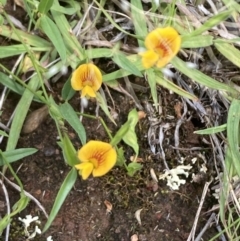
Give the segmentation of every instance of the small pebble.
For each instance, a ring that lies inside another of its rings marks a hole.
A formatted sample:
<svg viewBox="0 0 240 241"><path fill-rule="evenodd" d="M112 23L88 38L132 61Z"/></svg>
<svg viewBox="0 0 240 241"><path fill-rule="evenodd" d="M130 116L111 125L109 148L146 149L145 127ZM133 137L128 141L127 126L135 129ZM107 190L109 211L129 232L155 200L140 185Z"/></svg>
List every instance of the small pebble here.
<svg viewBox="0 0 240 241"><path fill-rule="evenodd" d="M48 157L53 156L55 153L55 148L51 147L53 146L47 146L49 147L45 147L43 151L45 156Z"/></svg>

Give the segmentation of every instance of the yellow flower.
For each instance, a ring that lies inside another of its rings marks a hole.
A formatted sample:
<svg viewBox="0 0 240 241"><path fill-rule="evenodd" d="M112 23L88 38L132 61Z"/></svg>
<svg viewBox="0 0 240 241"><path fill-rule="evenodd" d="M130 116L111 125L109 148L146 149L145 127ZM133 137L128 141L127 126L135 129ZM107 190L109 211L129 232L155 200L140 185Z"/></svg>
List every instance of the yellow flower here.
<svg viewBox="0 0 240 241"><path fill-rule="evenodd" d="M89 176L92 173L94 177L97 177L105 175L106 173L110 171L115 164L117 159L117 154L114 148L108 143L103 142L99 141L90 141L82 147L78 152L78 157L81 162L80 164L75 165L76 169L80 170L79 173L85 181Z"/></svg>
<svg viewBox="0 0 240 241"><path fill-rule="evenodd" d="M98 67L91 63L87 63L89 64L83 64L81 65L73 72L71 80L71 84L73 89L77 91L81 91L81 97L87 96L92 97L96 97L96 91L101 87L102 81L102 75Z"/></svg>
<svg viewBox="0 0 240 241"><path fill-rule="evenodd" d="M177 31L173 28L171 27L168 27L164 28L158 28L154 30L147 35L145 39L145 44L147 51L139 54L142 56L142 63L144 67L146 69L151 67L155 65L160 68L163 67L170 62L173 57L177 54L180 49L181 42L181 38Z"/></svg>

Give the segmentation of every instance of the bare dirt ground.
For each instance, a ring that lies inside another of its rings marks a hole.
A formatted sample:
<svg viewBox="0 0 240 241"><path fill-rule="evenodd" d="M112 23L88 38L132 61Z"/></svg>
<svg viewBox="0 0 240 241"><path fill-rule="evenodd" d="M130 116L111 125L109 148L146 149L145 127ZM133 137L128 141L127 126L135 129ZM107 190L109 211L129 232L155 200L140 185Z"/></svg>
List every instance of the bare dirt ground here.
<svg viewBox="0 0 240 241"><path fill-rule="evenodd" d="M139 122L137 127L140 149L140 157L144 168L133 177L129 177L123 168L116 167L104 177L98 178L90 178L84 181L79 177L73 189L70 193L50 229L45 234L33 240L44 240L51 235L54 241L130 241L132 235L137 234L140 241L182 241L187 239L192 227L205 182L209 180L213 169L210 146L202 142L201 138L192 132L204 127L199 117L192 112L193 118L183 124L180 129L180 155L185 158L184 164L190 163L196 156L198 160L192 172L202 177L196 182L192 182L191 176L187 179L187 183L177 191L171 191L164 181L154 182L150 174L150 169L153 169L158 177L165 168L160 154L155 155L151 152L148 142L148 130L151 123L150 118L152 114L147 108L146 103L152 105L150 90L144 93L135 91L148 117ZM53 120L48 116L38 129L29 134L22 134L17 147L34 147L39 150L36 154L12 165L23 183L25 189L39 200L49 213L61 184L69 171L69 167L65 164L61 151L57 144L57 133ZM181 106L179 111L178 106L182 103L181 98L159 87L158 92L162 99L162 113L161 117L154 113L155 117L162 123L169 123L171 127L165 134L164 148L168 165L172 167L178 166L176 150L172 148L174 144L174 128L182 111ZM117 110L116 127L110 123L100 110L100 115L107 123L113 133L126 121L128 112L135 106L131 99L120 93L111 90ZM107 140L106 134L98 121L84 118L83 123L86 129L88 140ZM211 193L207 193L196 233L200 231L208 218L208 214L203 213L212 207L214 200ZM21 224L16 217L11 226L10 240L15 241L25 240ZM33 216L39 216L43 226L46 220L44 216L37 206L31 202L28 206L19 216L24 217L29 214ZM11 95L3 111L2 122L7 121L18 100L17 96ZM210 160L207 164L208 174L198 172L203 160L199 159L200 151L190 149L197 146L206 148L205 155ZM61 81L52 86L54 91L53 95L57 103L61 102L57 97L60 93L65 80ZM80 147L80 143L76 135L69 126L67 131L76 149ZM12 206L18 199L19 193L8 185ZM75 110L79 110L79 96L77 93L70 102ZM25 14L19 7L18 11L11 13L24 22ZM122 144L125 151L125 156L127 160L134 154L130 148ZM206 232L202 240L207 240L215 234L213 229ZM91 102L86 112L91 114L95 113L95 103ZM135 212L141 209L141 226L135 216ZM112 209L109 213L105 204L106 200L112 204ZM41 107L34 103L29 111L33 111ZM8 44L6 39L1 38L1 45ZM9 0L8 11L13 11ZM100 68L108 70L107 63ZM147 86L143 79L140 83ZM1 200L4 194L0 191ZM9 59L9 67L13 60ZM4 213L4 209L0 209L1 213ZM13 181L12 176L7 176ZM129 80L135 82L135 78ZM0 147L4 149L4 143Z"/></svg>

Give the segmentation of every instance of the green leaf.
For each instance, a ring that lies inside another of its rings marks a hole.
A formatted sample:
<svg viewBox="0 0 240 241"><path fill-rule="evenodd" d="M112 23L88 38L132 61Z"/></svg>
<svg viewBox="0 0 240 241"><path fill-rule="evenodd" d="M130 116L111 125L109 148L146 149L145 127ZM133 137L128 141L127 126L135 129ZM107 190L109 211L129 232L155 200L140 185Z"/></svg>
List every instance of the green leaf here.
<svg viewBox="0 0 240 241"><path fill-rule="evenodd" d="M137 136L135 132L135 128L131 126L131 127L128 131L123 137L124 138L122 138L124 142L132 148L133 148L133 149L135 153L137 157L139 153L139 146L137 140Z"/></svg>
<svg viewBox="0 0 240 241"><path fill-rule="evenodd" d="M5 132L1 130L0 131L0 135L3 136L8 137L8 134Z"/></svg>
<svg viewBox="0 0 240 241"><path fill-rule="evenodd" d="M229 10L222 12L216 15L215 15L206 21L205 20L204 24L191 33L190 35L193 36L199 35L208 30L216 26L220 23L225 20L229 17L230 17L233 10Z"/></svg>
<svg viewBox="0 0 240 241"><path fill-rule="evenodd" d="M119 51L115 52L114 51L113 57L113 61L121 68L127 71L131 74L141 77L142 77L142 74L135 65L131 61L127 59L125 55Z"/></svg>
<svg viewBox="0 0 240 241"><path fill-rule="evenodd" d="M153 68L151 68L146 70L146 74L149 86L150 86L151 94L156 109L158 109L158 98L157 94L156 81L156 76L155 72Z"/></svg>
<svg viewBox="0 0 240 241"><path fill-rule="evenodd" d="M39 48L41 47L46 50L44 51L49 51L52 46L52 44L48 41L36 35L34 35L31 33L27 33L27 32L22 30L9 28L7 25L4 25L0 26L0 35L16 41L22 41L19 38L20 35L22 39L24 39L25 44L32 46L38 47ZM11 45L9 46L2 46L1 50L2 50L7 47L15 46L16 45ZM22 43L21 46L23 46Z"/></svg>
<svg viewBox="0 0 240 241"><path fill-rule="evenodd" d="M199 99L196 96L188 92L176 85L172 82L164 77L161 71L156 71L155 78L156 83L167 89L172 91L179 95L192 100L196 101Z"/></svg>
<svg viewBox="0 0 240 241"><path fill-rule="evenodd" d="M142 168L142 165L138 163L134 162L130 163L127 167L127 171L128 175L132 177L134 174Z"/></svg>
<svg viewBox="0 0 240 241"><path fill-rule="evenodd" d="M134 26L135 32L136 34L145 38L148 32L147 27L147 21L145 13L143 10L142 1L140 0L131 0L131 15ZM139 39L138 42L138 44L140 47L144 47L144 41Z"/></svg>
<svg viewBox="0 0 240 241"><path fill-rule="evenodd" d="M74 165L79 164L79 161L77 157L77 153L74 147L67 134L65 132L64 134L61 147L62 147L63 151L64 158L66 163L71 166L73 167Z"/></svg>
<svg viewBox="0 0 240 241"><path fill-rule="evenodd" d="M24 88L19 84L8 76L1 72L0 73L0 83L5 86L7 87L14 92L20 95L24 92L25 88Z"/></svg>
<svg viewBox="0 0 240 241"><path fill-rule="evenodd" d="M84 54L84 50L81 45L79 41L75 35L71 33L72 26L70 26L70 22L69 19L67 19L65 15L60 13L60 12L53 10L53 8L51 8L51 13L54 20L58 29L62 35L63 36L63 40L67 48L70 53L74 53L74 57L75 56L79 58L79 60L83 60L86 56ZM55 1L54 4L54 6L60 6L59 1Z"/></svg>
<svg viewBox="0 0 240 241"><path fill-rule="evenodd" d="M7 151L15 149L18 141L23 124L24 121L28 112L29 108L34 96L34 93L27 89L26 88L20 100L17 105L11 127L8 140L6 149ZM39 85L39 81L38 76L33 76L28 84L29 88L33 90L33 91L37 90L37 89Z"/></svg>
<svg viewBox="0 0 240 241"><path fill-rule="evenodd" d="M137 157L139 153L139 146L137 140L137 136L135 132L135 127L138 122L139 119L137 110L135 109L133 109L133 110L129 112L128 117L129 128L127 132L123 137L123 141L133 149Z"/></svg>
<svg viewBox="0 0 240 241"><path fill-rule="evenodd" d="M128 118L127 122L123 125L121 127L117 132L111 141L111 145L115 146L116 145L122 140L128 145L132 148L133 148L137 156L139 151L139 147L137 141L137 137L135 131L135 127L138 122L139 118L138 117L138 113L135 108L133 110L129 112Z"/></svg>
<svg viewBox="0 0 240 241"><path fill-rule="evenodd" d="M46 15L42 15L39 20L40 27L45 34L46 34L53 44L58 52L62 61L65 63L66 61L66 48L63 39L59 30L55 23L48 17Z"/></svg>
<svg viewBox="0 0 240 241"><path fill-rule="evenodd" d="M200 71L196 69L192 68L189 68L186 63L177 57L175 57L175 58L171 60L171 64L177 69L184 74L194 81L195 81L202 85L216 90L227 91L237 96L239 95L239 92L230 86L229 86L214 79L204 74Z"/></svg>
<svg viewBox="0 0 240 241"><path fill-rule="evenodd" d="M67 101L68 101L72 98L76 91L72 89L71 84L71 82L70 77L65 83L62 89L61 95L64 100Z"/></svg>
<svg viewBox="0 0 240 241"><path fill-rule="evenodd" d="M100 105L101 108L109 119L116 125L116 124L110 112L109 113L109 109L106 101L99 92L97 92L96 97L97 100L99 105Z"/></svg>
<svg viewBox="0 0 240 241"><path fill-rule="evenodd" d="M9 57L17 55L19 55L26 52L27 51L26 48L22 45L11 45L9 46L0 46L0 59L3 58Z"/></svg>
<svg viewBox="0 0 240 241"><path fill-rule="evenodd" d="M232 164L233 164L238 175L240 178L240 161L239 142L239 135L240 131L239 127L240 121L240 100L238 100L234 99L231 104L229 109L227 123L227 133L229 150L231 154L232 158Z"/></svg>
<svg viewBox="0 0 240 241"><path fill-rule="evenodd" d="M130 124L131 123L127 122L126 123L122 125L115 135L111 141L111 145L114 146L115 146L121 141L123 137L127 132L129 130L129 126Z"/></svg>
<svg viewBox="0 0 240 241"><path fill-rule="evenodd" d="M2 7L6 5L7 1L8 0L0 0L0 5L2 5Z"/></svg>
<svg viewBox="0 0 240 241"><path fill-rule="evenodd" d="M130 72L123 69L119 69L121 70L118 70L108 74L105 74L103 77L103 82L111 81L120 78L127 76L131 74ZM129 60L136 66L139 71L143 71L144 69L144 68L141 61L140 56L136 55L131 55L127 57L128 59Z"/></svg>
<svg viewBox="0 0 240 241"><path fill-rule="evenodd" d="M213 36L207 35L199 35L197 36L183 36L182 38L182 42L181 47L184 48L198 48L210 46L213 44Z"/></svg>
<svg viewBox="0 0 240 241"><path fill-rule="evenodd" d="M50 226L58 213L64 202L67 196L71 190L77 178L77 170L73 167L69 173L68 174L61 186L56 198L52 209L46 224L45 225L43 229L43 232L45 232Z"/></svg>
<svg viewBox="0 0 240 241"><path fill-rule="evenodd" d="M71 5L73 6L71 8L64 6L64 7L59 5L55 0L54 3L55 4L53 4L51 9L57 12L69 15L73 15L74 14L78 11L80 10L80 4L77 3L73 1Z"/></svg>
<svg viewBox="0 0 240 241"><path fill-rule="evenodd" d="M38 6L38 11L43 14L45 14L49 11L53 4L54 0L41 0Z"/></svg>
<svg viewBox="0 0 240 241"><path fill-rule="evenodd" d="M26 208L30 200L25 194L21 193L20 195L20 199L13 205L13 211L9 214L5 215L4 217L0 219L0 236L4 230L11 221L13 216L19 213Z"/></svg>
<svg viewBox="0 0 240 241"><path fill-rule="evenodd" d="M221 54L223 55L234 64L239 67L240 67L240 51L231 44L227 43L219 42L214 42L214 45Z"/></svg>
<svg viewBox="0 0 240 241"><path fill-rule="evenodd" d="M227 128L227 124L225 124L218 126L209 128L202 130L194 131L195 134L205 135L214 134L225 131Z"/></svg>
<svg viewBox="0 0 240 241"><path fill-rule="evenodd" d="M19 148L21 149L17 149L3 152L3 153L5 157L7 162L10 163L23 159L23 158L33 154L37 152L38 150L34 148ZM4 160L3 162L1 155L0 157L0 166L4 165Z"/></svg>
<svg viewBox="0 0 240 241"><path fill-rule="evenodd" d="M28 197L23 193L20 194L20 199L14 204L12 208L13 210L14 215L20 212L26 208L30 200L30 198Z"/></svg>
<svg viewBox="0 0 240 241"><path fill-rule="evenodd" d="M65 102L65 103L59 106L60 110L61 113L63 117L71 126L77 133L79 138L81 141L81 142L83 146L86 142L86 132L84 127L80 121L76 113L72 107L69 103Z"/></svg>

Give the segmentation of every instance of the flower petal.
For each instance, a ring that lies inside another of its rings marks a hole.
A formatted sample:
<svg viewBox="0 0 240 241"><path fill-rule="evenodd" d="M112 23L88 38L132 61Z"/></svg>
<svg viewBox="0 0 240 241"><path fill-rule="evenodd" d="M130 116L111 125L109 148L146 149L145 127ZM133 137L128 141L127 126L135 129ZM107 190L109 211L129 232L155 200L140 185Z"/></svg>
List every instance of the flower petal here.
<svg viewBox="0 0 240 241"><path fill-rule="evenodd" d="M87 70L87 64L82 64L84 65L81 65L73 72L71 80L71 85L73 89L77 91L82 90L83 86L82 76Z"/></svg>
<svg viewBox="0 0 240 241"><path fill-rule="evenodd" d="M177 54L180 49L181 43L181 38L177 31L173 28L171 27L168 27L164 28L158 28L154 30L148 34L145 40L145 45L148 50L145 54L142 55L143 57L142 61L145 68L147 68L151 67L157 62L157 67L161 68L171 61L172 58ZM156 57L152 60L153 54L149 53L153 52L158 55L158 61L155 61ZM154 60L155 62L153 65Z"/></svg>
<svg viewBox="0 0 240 241"><path fill-rule="evenodd" d="M91 162L94 167L93 172L93 176L98 177L106 174L116 163L117 158L117 154L115 150L109 143L98 141L90 141L82 147L78 152L78 156L79 160L83 163L87 163ZM81 165L81 164L77 165L77 166Z"/></svg>
<svg viewBox="0 0 240 241"><path fill-rule="evenodd" d="M89 177L92 172L94 167L92 163L90 162L86 162L84 163L80 163L82 164L75 165L75 168L81 171L81 177L82 175L83 180L85 180Z"/></svg>
<svg viewBox="0 0 240 241"><path fill-rule="evenodd" d="M116 163L117 158L117 154L115 149L112 146L102 157L103 161L101 162L97 168L94 168L92 173L94 177L97 177L105 175L108 172L113 168Z"/></svg>
<svg viewBox="0 0 240 241"><path fill-rule="evenodd" d="M142 65L145 66L143 67L147 69L155 65L159 58L159 55L155 53L156 52L149 50L151 51L147 51L143 53L140 53L140 54L142 57Z"/></svg>
<svg viewBox="0 0 240 241"><path fill-rule="evenodd" d="M168 57L161 58L157 61L156 66L159 68L161 68L165 66L171 61L172 57L173 56L166 56Z"/></svg>
<svg viewBox="0 0 240 241"><path fill-rule="evenodd" d="M178 51L180 49L181 39L181 38L178 33L174 28L170 27L165 27L167 28L158 28L154 30L148 34L145 40L145 45L147 49L151 50L155 50L156 46L158 46L161 42L165 42L171 46L173 47L175 47L171 45L176 45L176 50L178 47Z"/></svg>
<svg viewBox="0 0 240 241"><path fill-rule="evenodd" d="M81 65L73 72L71 80L71 84L73 89L76 90L81 90L85 87L88 86L92 88L94 90L93 91L89 93L95 92L101 87L102 81L102 75L98 67L91 63L87 63L89 64L85 64ZM85 96L86 95L85 93L81 96Z"/></svg>
<svg viewBox="0 0 240 241"><path fill-rule="evenodd" d="M82 90L81 97L89 96L90 97L96 97L96 94L92 87L88 86L85 86Z"/></svg>

